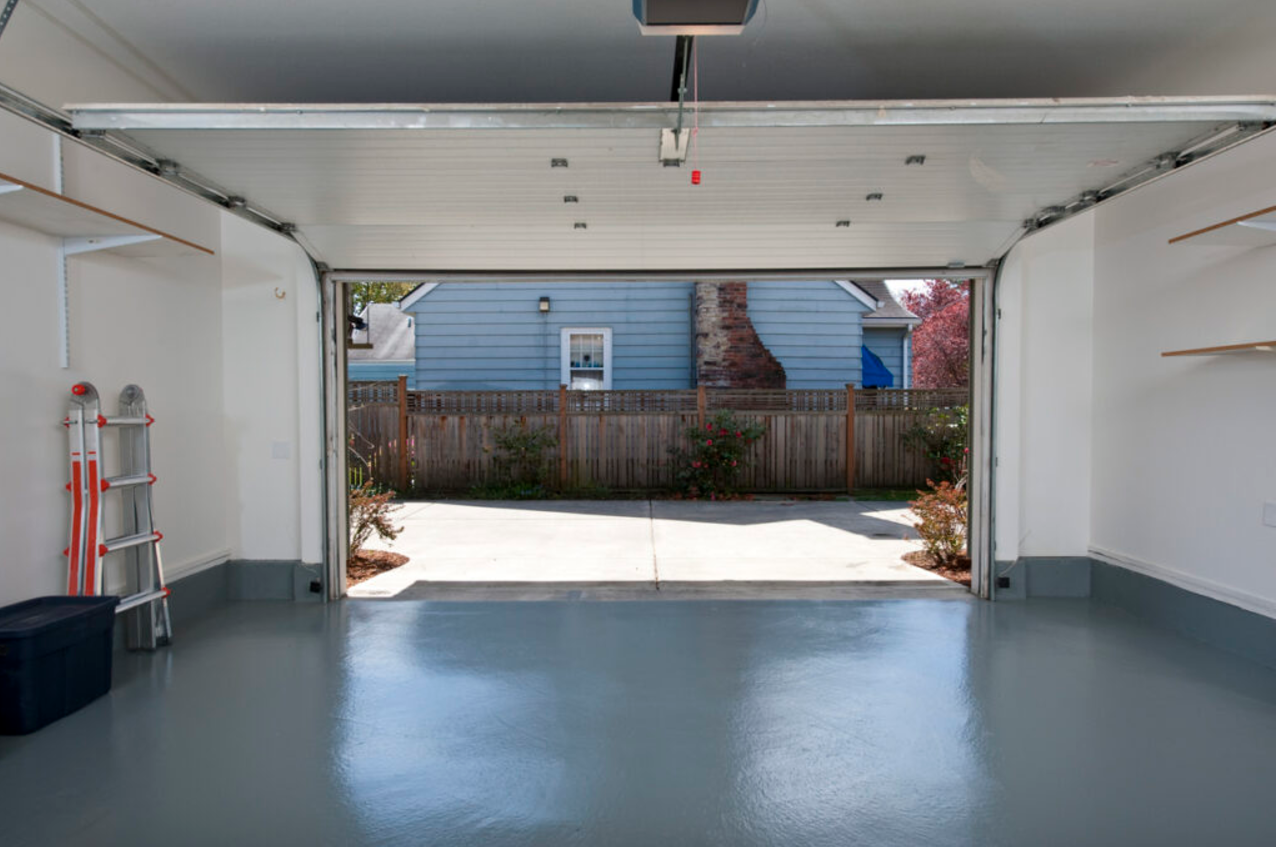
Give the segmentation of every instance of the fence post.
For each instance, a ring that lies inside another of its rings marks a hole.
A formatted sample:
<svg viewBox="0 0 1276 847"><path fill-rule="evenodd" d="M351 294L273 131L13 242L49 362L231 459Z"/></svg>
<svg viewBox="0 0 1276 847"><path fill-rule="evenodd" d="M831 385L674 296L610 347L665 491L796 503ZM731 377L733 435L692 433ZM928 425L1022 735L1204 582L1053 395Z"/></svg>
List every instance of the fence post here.
<svg viewBox="0 0 1276 847"><path fill-rule="evenodd" d="M400 494L406 493L408 486L408 476L409 460L408 453L407 376L400 374L398 378L397 395L399 414L398 427L399 459L398 477Z"/></svg>
<svg viewBox="0 0 1276 847"><path fill-rule="evenodd" d="M846 388L847 393L846 424L846 482L848 494L854 491L855 467L855 389L853 383L847 383Z"/></svg>
<svg viewBox="0 0 1276 847"><path fill-rule="evenodd" d="M704 428L706 423L707 405L706 387L702 384L697 387L697 411L699 428Z"/></svg>
<svg viewBox="0 0 1276 847"><path fill-rule="evenodd" d="M558 398L558 442L559 464L558 474L560 490L566 490L568 479L568 469L566 436L567 432L567 385L560 383Z"/></svg>

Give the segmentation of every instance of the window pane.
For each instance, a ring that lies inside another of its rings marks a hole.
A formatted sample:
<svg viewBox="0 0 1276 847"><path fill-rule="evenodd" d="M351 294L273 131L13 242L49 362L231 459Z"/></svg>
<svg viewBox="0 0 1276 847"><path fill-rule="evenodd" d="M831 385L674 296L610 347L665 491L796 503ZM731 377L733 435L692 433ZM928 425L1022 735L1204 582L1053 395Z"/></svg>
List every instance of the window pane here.
<svg viewBox="0 0 1276 847"><path fill-rule="evenodd" d="M601 390L604 386L602 369L586 369L584 370L572 370L569 388L573 390Z"/></svg>
<svg viewBox="0 0 1276 847"><path fill-rule="evenodd" d="M606 364L604 360L604 342L602 334L571 334L569 348L569 360L571 368L604 368Z"/></svg>

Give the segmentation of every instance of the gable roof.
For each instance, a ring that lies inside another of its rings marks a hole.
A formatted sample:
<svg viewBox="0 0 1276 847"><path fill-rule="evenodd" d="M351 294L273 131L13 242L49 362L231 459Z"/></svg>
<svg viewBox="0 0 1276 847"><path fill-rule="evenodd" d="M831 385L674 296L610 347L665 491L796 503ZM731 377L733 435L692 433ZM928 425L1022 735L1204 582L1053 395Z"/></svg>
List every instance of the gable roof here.
<svg viewBox="0 0 1276 847"><path fill-rule="evenodd" d="M920 323L921 319L897 301L886 282L881 280L857 280L854 284L863 290L871 297L875 298L879 305L877 309L863 316L865 322L888 323L895 325L910 324L915 325Z"/></svg>
<svg viewBox="0 0 1276 847"><path fill-rule="evenodd" d="M355 331L353 338L355 342L373 344L371 349L352 348L347 351L347 358L351 361L415 360L415 332L411 315L403 312L394 303L370 303L361 315L368 324L368 329Z"/></svg>
<svg viewBox="0 0 1276 847"><path fill-rule="evenodd" d="M398 303L398 308L406 312L413 304L438 287L440 283L436 282L426 282L418 285L402 298Z"/></svg>

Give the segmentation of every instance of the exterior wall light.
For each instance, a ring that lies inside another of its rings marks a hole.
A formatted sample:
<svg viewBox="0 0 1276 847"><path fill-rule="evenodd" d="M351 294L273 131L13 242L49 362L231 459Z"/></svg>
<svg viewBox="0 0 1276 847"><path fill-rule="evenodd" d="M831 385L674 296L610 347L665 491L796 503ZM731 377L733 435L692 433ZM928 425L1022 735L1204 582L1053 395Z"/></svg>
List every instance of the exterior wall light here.
<svg viewBox="0 0 1276 847"><path fill-rule="evenodd" d="M540 313L545 314L550 312L551 306L551 299L547 296L543 296L539 298L538 308Z"/></svg>

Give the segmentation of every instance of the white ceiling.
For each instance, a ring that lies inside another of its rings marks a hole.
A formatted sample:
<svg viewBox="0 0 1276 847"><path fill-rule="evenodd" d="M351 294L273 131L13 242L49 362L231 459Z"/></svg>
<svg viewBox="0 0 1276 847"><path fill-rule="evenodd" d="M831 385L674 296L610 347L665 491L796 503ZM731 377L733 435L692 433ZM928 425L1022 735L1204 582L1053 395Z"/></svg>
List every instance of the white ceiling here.
<svg viewBox="0 0 1276 847"><path fill-rule="evenodd" d="M690 185L688 168L664 168L657 162L658 128L671 118L652 105L577 110L556 118L559 128L512 129L510 113L386 112L261 107L175 111L92 108L75 114L78 125L124 127L132 138L298 225L303 238L334 268L453 270L759 269L942 267L955 260L978 266L1001 254L1025 217L1088 189L1104 188L1125 171L1216 126L1217 110L1188 121L1183 110L1152 106L1160 120L1136 120L1141 109L1124 104L1080 119L1051 104L1016 112L1018 122L963 125L989 111L954 103L929 111L905 104L833 104L812 114L830 125L794 126L738 125L785 121L766 103L706 115L692 164L703 172L702 185ZM385 128L421 124L427 115L441 127L469 122L506 128ZM262 128L304 124L382 126L384 128ZM925 154L924 166L904 164L911 154ZM551 168L554 157L568 158L568 168ZM869 192L883 192L880 202L866 201Z"/></svg>
<svg viewBox="0 0 1276 847"><path fill-rule="evenodd" d="M640 37L628 0L384 0L372 4L339 0L167 0L22 0L7 38L20 39L42 27L57 26L176 101L271 102L509 102L656 101L668 98L674 49L671 37ZM742 36L699 39L701 95L705 100L962 98L1264 92L1276 90L1276 66L1270 46L1276 34L1276 4L1263 0L765 0Z"/></svg>

